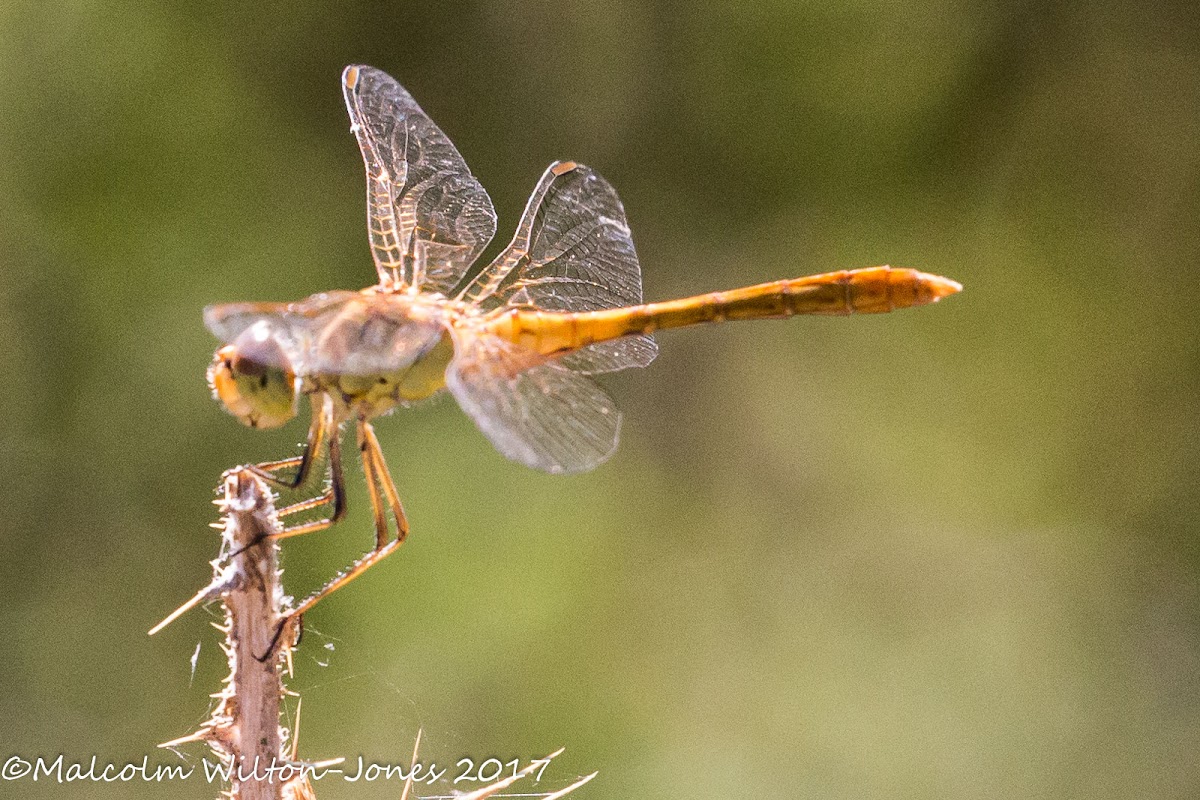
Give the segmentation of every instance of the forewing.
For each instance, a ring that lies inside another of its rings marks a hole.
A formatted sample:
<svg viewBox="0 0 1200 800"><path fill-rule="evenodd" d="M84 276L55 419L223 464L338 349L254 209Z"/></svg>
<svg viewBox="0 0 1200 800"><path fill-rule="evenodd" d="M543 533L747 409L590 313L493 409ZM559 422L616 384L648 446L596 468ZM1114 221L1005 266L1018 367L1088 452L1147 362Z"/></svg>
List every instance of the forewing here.
<svg viewBox="0 0 1200 800"><path fill-rule="evenodd" d="M301 374L313 371L310 357L312 340L330 318L335 315L350 301L359 296L356 292L331 292L315 295L299 303L272 303L266 302L234 303L209 306L204 311L204 321L207 328L224 344L234 344L246 330L258 325L260 336L274 338L281 346L290 360L289 366Z"/></svg>
<svg viewBox="0 0 1200 800"><path fill-rule="evenodd" d="M225 344L233 343L246 329L259 322L269 326L280 324L290 307L285 303L231 303L209 306L204 309L204 319L205 325L215 337Z"/></svg>
<svg viewBox="0 0 1200 800"><path fill-rule="evenodd" d="M621 416L604 390L588 377L511 343L490 337L470 338L459 342L458 351L447 372L447 386L459 404L489 440L507 458L550 473L574 473L590 470L608 458L616 450Z"/></svg>
<svg viewBox="0 0 1200 800"><path fill-rule="evenodd" d="M427 116L403 87L386 73L367 66L350 66L343 72L343 91L350 119L363 156L367 179L368 226L371 248L382 285L414 287L449 294L494 235L497 220L491 201L449 139Z"/></svg>
<svg viewBox="0 0 1200 800"><path fill-rule="evenodd" d="M554 311L579 312L641 304L642 289L640 268L622 204L612 186L590 168L571 162L556 162L546 170L529 200L512 243L462 290L460 297L488 309L504 305L531 306ZM570 368L584 372L603 372L649 364L658 351L651 337L639 336L590 346L559 360Z"/></svg>

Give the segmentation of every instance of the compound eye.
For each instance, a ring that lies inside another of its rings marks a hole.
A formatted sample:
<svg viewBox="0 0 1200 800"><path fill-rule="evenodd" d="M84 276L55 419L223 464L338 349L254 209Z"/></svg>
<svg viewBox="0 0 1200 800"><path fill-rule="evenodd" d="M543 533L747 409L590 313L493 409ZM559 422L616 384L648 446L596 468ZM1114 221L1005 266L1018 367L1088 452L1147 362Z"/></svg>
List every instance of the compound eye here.
<svg viewBox="0 0 1200 800"><path fill-rule="evenodd" d="M280 426L295 416L299 385L287 355L275 339L252 327L240 336L235 344L218 349L208 373L209 381L215 394L230 412L245 424L254 427L270 428Z"/></svg>

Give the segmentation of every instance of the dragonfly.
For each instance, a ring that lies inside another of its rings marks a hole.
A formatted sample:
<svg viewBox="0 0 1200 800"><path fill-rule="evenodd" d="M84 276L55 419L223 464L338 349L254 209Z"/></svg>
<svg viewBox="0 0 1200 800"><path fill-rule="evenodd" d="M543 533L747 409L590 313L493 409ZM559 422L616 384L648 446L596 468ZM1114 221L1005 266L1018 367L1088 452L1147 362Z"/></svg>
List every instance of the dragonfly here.
<svg viewBox="0 0 1200 800"><path fill-rule="evenodd" d="M282 519L305 512L320 518L281 526L277 539L325 530L343 518L346 508L340 435L345 425L354 427L374 521L375 547L289 612L294 619L401 547L410 527L372 423L382 415L447 390L501 455L548 473L579 473L596 467L615 451L622 415L592 376L649 364L658 352L652 334L660 330L725 321L881 312L933 303L962 289L956 281L914 270L884 266L838 271L646 305L643 301L641 271L624 209L614 189L593 169L572 161L553 162L539 179L508 246L481 269L476 263L496 231L497 218L490 199L453 144L394 78L370 66L352 65L341 74L344 99L366 170L368 237L379 282L360 291L329 291L292 303L256 302L216 305L205 309L204 324L222 343L206 373L214 395L234 417L254 429L279 427L296 416L301 396L309 397L312 415L306 442L296 457L255 465L253 471L276 486L296 491L307 486L320 463L325 487L318 495L278 510Z"/></svg>

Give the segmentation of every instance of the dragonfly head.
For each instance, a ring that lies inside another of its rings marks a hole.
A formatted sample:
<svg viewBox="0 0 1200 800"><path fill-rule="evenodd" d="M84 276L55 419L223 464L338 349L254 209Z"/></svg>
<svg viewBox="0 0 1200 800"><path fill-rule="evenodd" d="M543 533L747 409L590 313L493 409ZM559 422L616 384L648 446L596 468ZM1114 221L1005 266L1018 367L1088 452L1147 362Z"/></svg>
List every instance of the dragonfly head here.
<svg viewBox="0 0 1200 800"><path fill-rule="evenodd" d="M208 381L215 398L220 400L227 410L244 424L256 428L274 428L282 425L296 415L300 385L286 353L264 327L255 325L246 329L233 343L217 350L207 372Z"/></svg>

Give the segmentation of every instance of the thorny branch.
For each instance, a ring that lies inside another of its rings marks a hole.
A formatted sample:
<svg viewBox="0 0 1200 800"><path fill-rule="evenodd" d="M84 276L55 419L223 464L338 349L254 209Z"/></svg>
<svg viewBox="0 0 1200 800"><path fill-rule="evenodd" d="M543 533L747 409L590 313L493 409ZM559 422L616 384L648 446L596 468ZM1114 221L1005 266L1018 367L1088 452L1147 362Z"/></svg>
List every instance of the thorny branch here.
<svg viewBox="0 0 1200 800"><path fill-rule="evenodd" d="M214 562L214 581L180 610L219 596L226 609L224 649L231 669L212 715L194 734L163 744L167 748L189 741L206 741L232 769L229 796L235 800L283 800L305 792L298 782L281 779L280 770L291 762L282 749L285 736L279 725L283 687L282 666L290 660L292 644L289 634L277 638L280 622L284 617L284 596L279 582L278 546L269 536L280 529L271 494L260 479L245 469L231 471L225 475L224 496L218 503L223 512L223 551L232 555ZM177 617L178 611L162 623Z"/></svg>
<svg viewBox="0 0 1200 800"><path fill-rule="evenodd" d="M151 630L152 635L196 605L220 598L226 609L223 647L231 669L212 715L196 732L160 745L166 749L194 741L205 741L230 768L231 784L226 796L233 800L315 800L314 790L297 756L299 707L289 753L282 752L287 733L280 727L284 666L290 664L295 641L292 626L279 627L290 611L291 598L283 595L277 542L270 537L281 529L271 491L249 469L230 470L224 477L223 496L217 503L222 511L222 556L213 561L213 578L210 584ZM462 796L464 800L482 800L493 797L563 751L559 750L521 771ZM592 780L594 772L557 791L531 795L548 800L557 800ZM415 770L410 770L401 798L409 799ZM342 762L342 758L306 765L319 770ZM416 764L419 732L412 759Z"/></svg>

